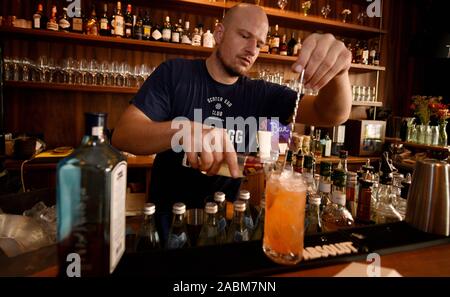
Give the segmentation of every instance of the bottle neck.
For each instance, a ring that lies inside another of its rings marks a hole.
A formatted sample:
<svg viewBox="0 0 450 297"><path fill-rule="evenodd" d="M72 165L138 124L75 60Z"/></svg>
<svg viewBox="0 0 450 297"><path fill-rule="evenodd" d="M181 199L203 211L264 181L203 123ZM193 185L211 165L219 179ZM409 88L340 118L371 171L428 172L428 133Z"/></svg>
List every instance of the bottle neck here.
<svg viewBox="0 0 450 297"><path fill-rule="evenodd" d="M217 225L217 213L211 213L207 214L205 223L207 224L205 225L213 226Z"/></svg>
<svg viewBox="0 0 450 297"><path fill-rule="evenodd" d="M233 223L237 225L244 225L244 211L234 211Z"/></svg>
<svg viewBox="0 0 450 297"><path fill-rule="evenodd" d="M148 227L154 227L155 225L155 218L153 214L152 215L144 214L144 225Z"/></svg>
<svg viewBox="0 0 450 297"><path fill-rule="evenodd" d="M106 142L106 138L104 132L104 128L100 126L92 126L94 127L87 128L85 134L84 138L83 136L82 144L90 144L92 145L105 143Z"/></svg>
<svg viewBox="0 0 450 297"><path fill-rule="evenodd" d="M185 224L185 214L173 214L173 219L172 224L173 226L177 226L177 227L181 226Z"/></svg>

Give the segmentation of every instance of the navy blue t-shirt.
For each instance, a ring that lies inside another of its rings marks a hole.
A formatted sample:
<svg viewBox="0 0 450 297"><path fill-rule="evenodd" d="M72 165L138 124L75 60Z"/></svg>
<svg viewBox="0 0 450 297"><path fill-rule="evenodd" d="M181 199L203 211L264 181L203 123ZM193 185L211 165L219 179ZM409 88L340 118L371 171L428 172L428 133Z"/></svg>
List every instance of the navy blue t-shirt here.
<svg viewBox="0 0 450 297"><path fill-rule="evenodd" d="M153 121L161 122L169 121L182 116L194 122L194 109L201 117L197 116L196 121L203 121L207 119L215 125L221 125L226 128L225 121L227 117L238 118L259 117L278 117L282 123L287 123L293 112L297 93L286 87L260 80L252 80L243 76L239 78L237 82L231 85L222 84L214 80L207 70L205 60L174 59L162 63L145 82L131 102ZM203 208L206 199L218 191L224 192L229 200L234 200L239 189L241 180L218 176L209 177L196 170L182 166L183 152L175 153L172 149L157 154L153 166L150 187L150 200L156 204L159 210L170 211L174 202L185 202L188 208ZM251 129L235 127L227 130L237 150L247 152L255 146L256 135L249 135Z"/></svg>

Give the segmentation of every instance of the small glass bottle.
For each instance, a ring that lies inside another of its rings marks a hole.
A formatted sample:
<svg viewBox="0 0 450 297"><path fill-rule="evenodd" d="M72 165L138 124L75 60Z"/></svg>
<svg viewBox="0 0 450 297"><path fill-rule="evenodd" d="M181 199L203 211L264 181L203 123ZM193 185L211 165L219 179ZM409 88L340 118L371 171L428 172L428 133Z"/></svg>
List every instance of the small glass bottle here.
<svg viewBox="0 0 450 297"><path fill-rule="evenodd" d="M246 190L243 190L239 191L239 198L237 199L244 201L246 206L244 216L244 220L246 227L250 230L248 231L252 232L254 228L254 223L252 217L250 206L250 192Z"/></svg>
<svg viewBox="0 0 450 297"><path fill-rule="evenodd" d="M178 249L188 247L190 247L190 243L187 230L187 225L185 213L186 211L186 207L184 203L174 203L172 210L173 213L172 224L169 230L167 245L167 249Z"/></svg>
<svg viewBox="0 0 450 297"><path fill-rule="evenodd" d="M310 155L305 155L304 158L303 176L305 180L305 182L307 186L307 195L310 195L317 192L317 184L315 183L314 174L314 160L312 156Z"/></svg>
<svg viewBox="0 0 450 297"><path fill-rule="evenodd" d="M331 178L331 170L332 164L329 162L321 162L320 167L320 172L319 193L322 200L321 202L322 208L329 204L331 201L331 187L332 183Z"/></svg>
<svg viewBox="0 0 450 297"><path fill-rule="evenodd" d="M85 29L86 34L89 35L97 36L99 31L98 26L98 21L97 21L95 5L92 5L92 7L91 14L89 18L86 22Z"/></svg>
<svg viewBox="0 0 450 297"><path fill-rule="evenodd" d="M226 233L227 222L226 221L226 205L227 203L225 194L222 192L216 192L214 195L214 201L217 203L218 207L218 223L219 233Z"/></svg>
<svg viewBox="0 0 450 297"><path fill-rule="evenodd" d="M381 197L380 196L380 200L375 211L375 222L378 224L384 224L398 222L403 220L402 215L397 211L393 205L393 201L396 199L396 195L392 193L389 194Z"/></svg>
<svg viewBox="0 0 450 297"><path fill-rule="evenodd" d="M358 200L357 211L357 220L363 223L370 223L371 221L371 209L372 191L373 181L369 179L362 179L360 183L360 188Z"/></svg>
<svg viewBox="0 0 450 297"><path fill-rule="evenodd" d="M230 243L248 241L250 240L250 235L251 231L247 227L244 220L245 216L246 205L244 201L240 200L236 200L233 205L234 206L233 219L228 230L227 237L227 242Z"/></svg>
<svg viewBox="0 0 450 297"><path fill-rule="evenodd" d="M265 199L261 199L260 204L260 210L258 215L256 219L255 228L252 235L252 240L262 240L263 236L264 229L265 213Z"/></svg>
<svg viewBox="0 0 450 297"><path fill-rule="evenodd" d="M158 233L156 228L154 215L155 211L155 205L152 203L146 203L144 207L143 214L144 212L143 218L140 229L137 236L135 248L136 252L143 252L160 248L160 241Z"/></svg>
<svg viewBox="0 0 450 297"><path fill-rule="evenodd" d="M308 197L309 206L306 220L305 221L305 231L307 235L314 234L322 232L322 225L320 213L320 209L321 199L320 195L317 194L313 194Z"/></svg>
<svg viewBox="0 0 450 297"><path fill-rule="evenodd" d="M51 16L48 21L47 24L47 28L48 30L57 31L59 30L59 28L56 17L57 11L56 5L53 5L52 7Z"/></svg>
<svg viewBox="0 0 450 297"><path fill-rule="evenodd" d="M189 21L185 21L185 27L182 34L181 38L181 42L182 44L186 44L190 45L192 44L190 30L190 23Z"/></svg>
<svg viewBox="0 0 450 297"><path fill-rule="evenodd" d="M346 207L350 212L355 219L357 212L357 207L358 189L357 174L354 172L347 172L347 176L346 195Z"/></svg>
<svg viewBox="0 0 450 297"><path fill-rule="evenodd" d="M59 30L63 32L69 32L70 30L70 22L67 15L67 9L65 6L63 9L63 14L59 20L58 23L59 26Z"/></svg>
<svg viewBox="0 0 450 297"><path fill-rule="evenodd" d="M208 202L205 206L204 212L206 216L205 216L203 224L198 237L197 244L199 246L215 245L220 244L225 242L225 237L219 231L217 216L218 208L217 204L214 202Z"/></svg>
<svg viewBox="0 0 450 297"><path fill-rule="evenodd" d="M170 22L170 17L168 16L166 16L163 29L162 30L162 41L166 42L170 42L171 41L172 27L172 26Z"/></svg>
<svg viewBox="0 0 450 297"><path fill-rule="evenodd" d="M214 42L213 44L214 37L212 33L211 33L209 29L203 34L203 47L213 48L214 46Z"/></svg>
<svg viewBox="0 0 450 297"><path fill-rule="evenodd" d="M47 18L46 18L44 13L43 12L43 7L42 3L39 3L37 9L37 10L33 16L33 29L45 29L47 24Z"/></svg>
<svg viewBox="0 0 450 297"><path fill-rule="evenodd" d="M192 39L192 46L201 46L201 40L202 38L199 32L199 29L198 28L194 28L194 31Z"/></svg>

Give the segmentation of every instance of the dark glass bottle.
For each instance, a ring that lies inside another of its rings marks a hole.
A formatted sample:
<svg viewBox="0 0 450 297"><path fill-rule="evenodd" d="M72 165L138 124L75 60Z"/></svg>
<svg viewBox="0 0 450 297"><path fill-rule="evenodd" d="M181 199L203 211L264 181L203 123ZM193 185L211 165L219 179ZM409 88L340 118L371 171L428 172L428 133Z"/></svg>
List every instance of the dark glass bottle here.
<svg viewBox="0 0 450 297"><path fill-rule="evenodd" d="M79 33L83 33L84 31L84 26L83 17L81 12L81 8L77 7L75 9L75 15L72 19L72 23L71 26L72 32Z"/></svg>
<svg viewBox="0 0 450 297"><path fill-rule="evenodd" d="M294 49L297 44L297 41L295 37L295 32L292 32L291 37L287 45L288 47L288 56L294 56Z"/></svg>
<svg viewBox="0 0 450 297"><path fill-rule="evenodd" d="M186 216L186 207L184 203L174 203L172 210L173 213L172 224L170 228L168 237L167 246L168 249L177 249L181 248L190 247L190 241L188 236Z"/></svg>
<svg viewBox="0 0 450 297"><path fill-rule="evenodd" d="M39 3L37 7L37 10L33 16L33 29L46 29L47 21L47 19L43 11L43 7L42 3Z"/></svg>
<svg viewBox="0 0 450 297"><path fill-rule="evenodd" d="M111 28L110 21L108 17L108 6L105 2L104 7L104 12L101 18L100 19L100 32L99 30L100 35L105 36L109 36L111 33Z"/></svg>
<svg viewBox="0 0 450 297"><path fill-rule="evenodd" d="M144 213L143 218L139 232L137 235L135 251L139 252L143 252L160 248L160 241L158 233L155 225L155 221L154 214L156 209L154 203L147 203L144 208Z"/></svg>
<svg viewBox="0 0 450 297"><path fill-rule="evenodd" d="M138 11L138 14L136 19L136 23L134 27L133 38L138 40L142 40L143 38L143 20L141 15L141 11Z"/></svg>
<svg viewBox="0 0 450 297"><path fill-rule="evenodd" d="M279 54L285 56L289 55L288 54L288 46L286 42L287 36L286 38L286 34L285 33L282 37L282 38L279 49Z"/></svg>
<svg viewBox="0 0 450 297"><path fill-rule="evenodd" d="M71 258L74 254L79 256L81 261L81 276L107 275L114 270L125 250L125 206L127 171L127 164L123 155L109 144L105 136L107 114L103 113L85 113L85 134L79 147L68 157L59 162L57 168L57 229L60 275L69 275L70 271Z"/></svg>
<svg viewBox="0 0 450 297"><path fill-rule="evenodd" d="M125 37L126 38L132 38L133 34L133 22L132 9L132 5L130 4L127 5L126 13L124 19Z"/></svg>
<svg viewBox="0 0 450 297"><path fill-rule="evenodd" d="M147 12L146 10L145 15L143 21L143 39L146 40L151 40L151 33L152 25L148 10Z"/></svg>
<svg viewBox="0 0 450 297"><path fill-rule="evenodd" d="M89 35L97 36L99 32L98 25L98 21L96 16L96 12L95 5L92 5L91 15L90 16L87 20L85 26L85 32L88 36Z"/></svg>

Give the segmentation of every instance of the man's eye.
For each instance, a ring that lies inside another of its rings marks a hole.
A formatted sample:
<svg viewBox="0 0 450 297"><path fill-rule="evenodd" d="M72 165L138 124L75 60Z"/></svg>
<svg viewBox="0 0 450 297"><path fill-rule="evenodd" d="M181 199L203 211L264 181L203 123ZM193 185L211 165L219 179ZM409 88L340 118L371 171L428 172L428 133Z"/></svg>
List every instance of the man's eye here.
<svg viewBox="0 0 450 297"><path fill-rule="evenodd" d="M242 36L241 34L242 38L246 39L250 38L246 35L242 34Z"/></svg>

